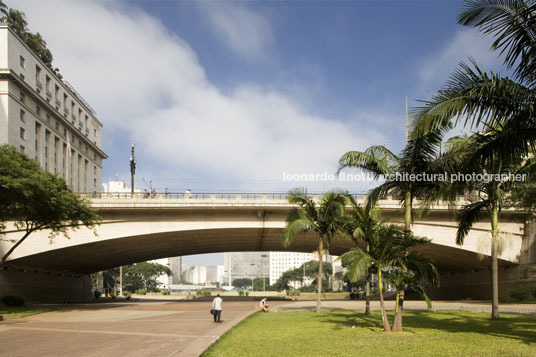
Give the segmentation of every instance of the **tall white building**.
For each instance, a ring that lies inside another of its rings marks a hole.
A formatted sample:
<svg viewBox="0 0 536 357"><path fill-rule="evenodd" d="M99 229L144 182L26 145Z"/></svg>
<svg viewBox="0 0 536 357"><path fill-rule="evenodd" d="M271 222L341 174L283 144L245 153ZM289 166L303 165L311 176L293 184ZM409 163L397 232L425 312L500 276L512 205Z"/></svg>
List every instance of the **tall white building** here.
<svg viewBox="0 0 536 357"><path fill-rule="evenodd" d="M76 192L99 192L102 188L102 160L108 158L102 150L102 124L96 117L94 111L69 83L56 76L7 25L0 23L0 144L10 144L30 157L36 159L43 169L64 178L68 185Z"/></svg>
<svg viewBox="0 0 536 357"><path fill-rule="evenodd" d="M318 255L310 253L282 252L270 252L270 285L274 284L284 272L297 268L309 261L314 260L318 261ZM332 264L334 272L342 271L341 263L335 259L338 257L330 256L323 260Z"/></svg>
<svg viewBox="0 0 536 357"><path fill-rule="evenodd" d="M204 266L193 266L184 272L184 280L195 285L204 284L206 283L207 279L207 268Z"/></svg>
<svg viewBox="0 0 536 357"><path fill-rule="evenodd" d="M216 266L211 266L207 267L206 272L206 280L211 282L213 284L218 283L223 284L224 278L224 265L214 265Z"/></svg>

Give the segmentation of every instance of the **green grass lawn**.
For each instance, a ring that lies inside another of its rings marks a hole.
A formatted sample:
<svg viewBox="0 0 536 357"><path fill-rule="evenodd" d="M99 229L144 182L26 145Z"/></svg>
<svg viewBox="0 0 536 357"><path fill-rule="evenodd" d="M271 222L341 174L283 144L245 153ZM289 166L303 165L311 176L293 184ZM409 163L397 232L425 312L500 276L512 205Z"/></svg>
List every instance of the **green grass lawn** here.
<svg viewBox="0 0 536 357"><path fill-rule="evenodd" d="M53 310L46 308L19 307L14 307L0 306L0 315L2 315L4 319L14 319L41 313L51 311Z"/></svg>
<svg viewBox="0 0 536 357"><path fill-rule="evenodd" d="M282 312L258 313L245 320L231 330L202 356L391 356L536 356L536 317L531 317L501 314L502 318L493 322L486 313L451 312L404 312L404 332L387 334L381 331L381 317L378 311L369 316L351 311L326 311L319 314L309 311L288 311ZM355 328L340 328L343 327L356 326Z"/></svg>

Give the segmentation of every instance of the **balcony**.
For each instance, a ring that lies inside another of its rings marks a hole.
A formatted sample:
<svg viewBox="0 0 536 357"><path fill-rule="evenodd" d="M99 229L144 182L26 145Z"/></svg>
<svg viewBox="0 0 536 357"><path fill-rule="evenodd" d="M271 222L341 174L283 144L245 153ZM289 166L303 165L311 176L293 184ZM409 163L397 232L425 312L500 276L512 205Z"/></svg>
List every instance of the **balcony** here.
<svg viewBox="0 0 536 357"><path fill-rule="evenodd" d="M56 99L55 100L55 104L57 108L55 109L58 109L61 105L61 104L60 100Z"/></svg>
<svg viewBox="0 0 536 357"><path fill-rule="evenodd" d="M71 119L74 121L72 122L76 122L76 117L74 113L72 114L71 115Z"/></svg>
<svg viewBox="0 0 536 357"><path fill-rule="evenodd" d="M38 91L40 91L42 88L43 86L41 81L40 83L40 81L36 79L36 86Z"/></svg>
<svg viewBox="0 0 536 357"><path fill-rule="evenodd" d="M86 138L89 134L89 128L86 127L85 130L85 132Z"/></svg>
<svg viewBox="0 0 536 357"><path fill-rule="evenodd" d="M52 93L48 90L46 90L46 96L50 99L52 97Z"/></svg>

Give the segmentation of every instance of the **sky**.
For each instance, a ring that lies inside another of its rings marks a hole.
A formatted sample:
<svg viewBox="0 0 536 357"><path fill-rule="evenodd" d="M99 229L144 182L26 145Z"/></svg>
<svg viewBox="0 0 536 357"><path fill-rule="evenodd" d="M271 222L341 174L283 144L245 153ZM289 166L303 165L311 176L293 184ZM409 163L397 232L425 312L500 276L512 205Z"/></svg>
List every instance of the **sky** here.
<svg viewBox="0 0 536 357"><path fill-rule="evenodd" d="M402 148L405 140L405 97L411 109L439 89L459 62L474 58L482 69L501 71L501 59L489 51L490 41L475 30L457 25L456 17L462 6L462 1L417 0L365 1L242 1L109 0L95 1L61 0L5 0L6 5L25 11L31 32L41 32L54 56L54 65L96 111L98 119L103 123L103 150L109 157L103 164L103 182L117 178L130 182L129 159L131 141L136 145L136 187L142 189L154 187L159 192L167 186L171 192L285 192L294 187L306 187L311 193L338 187L360 194L374 186L375 182L300 182L292 179L295 174L334 174L338 160L348 150L363 150L372 145L381 144L398 153ZM187 258L185 264L219 264L223 262L222 254Z"/></svg>

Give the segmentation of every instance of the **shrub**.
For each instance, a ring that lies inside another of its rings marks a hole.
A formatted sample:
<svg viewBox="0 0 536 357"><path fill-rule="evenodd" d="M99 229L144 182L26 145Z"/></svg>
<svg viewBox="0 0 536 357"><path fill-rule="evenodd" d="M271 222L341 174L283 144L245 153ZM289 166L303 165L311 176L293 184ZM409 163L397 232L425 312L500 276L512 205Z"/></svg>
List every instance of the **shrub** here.
<svg viewBox="0 0 536 357"><path fill-rule="evenodd" d="M199 289L201 290L197 290L196 295L199 296L210 296L212 295L210 291L206 289Z"/></svg>
<svg viewBox="0 0 536 357"><path fill-rule="evenodd" d="M243 290L239 290L238 292L239 296L243 296L244 295L244 291Z"/></svg>
<svg viewBox="0 0 536 357"><path fill-rule="evenodd" d="M146 289L139 289L135 291L135 294L140 295L146 295L147 292Z"/></svg>
<svg viewBox="0 0 536 357"><path fill-rule="evenodd" d="M102 293L100 290L96 289L93 294L94 298L97 299L101 297Z"/></svg>
<svg viewBox="0 0 536 357"><path fill-rule="evenodd" d="M170 291L168 290L162 290L161 293L163 295L170 295Z"/></svg>
<svg viewBox="0 0 536 357"><path fill-rule="evenodd" d="M524 287L520 287L513 289L509 292L509 296L513 299L518 300L524 300L528 299L531 295L535 296L534 295L536 291L536 287L530 286L526 286Z"/></svg>
<svg viewBox="0 0 536 357"><path fill-rule="evenodd" d="M245 296L249 296L249 291L246 291L245 294Z"/></svg>
<svg viewBox="0 0 536 357"><path fill-rule="evenodd" d="M123 290L122 295L126 297L126 296L130 296L131 295L131 291L127 290Z"/></svg>
<svg viewBox="0 0 536 357"><path fill-rule="evenodd" d="M357 300L359 297L358 293L354 292L352 292L349 294L349 298L352 300Z"/></svg>
<svg viewBox="0 0 536 357"><path fill-rule="evenodd" d="M300 295L300 291L296 289L290 289L287 293L288 296L298 296Z"/></svg>
<svg viewBox="0 0 536 357"><path fill-rule="evenodd" d="M17 307L24 306L25 304L25 300L21 297L13 295L4 295L1 300L4 305L8 306Z"/></svg>

